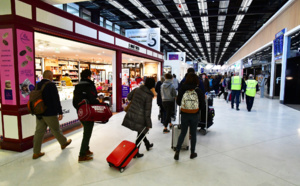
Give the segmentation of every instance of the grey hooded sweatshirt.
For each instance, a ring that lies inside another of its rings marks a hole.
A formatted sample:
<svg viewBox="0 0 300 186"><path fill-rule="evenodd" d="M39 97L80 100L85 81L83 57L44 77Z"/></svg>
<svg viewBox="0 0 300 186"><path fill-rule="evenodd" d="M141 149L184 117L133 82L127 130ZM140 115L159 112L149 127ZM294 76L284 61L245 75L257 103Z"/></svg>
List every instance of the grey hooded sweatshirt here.
<svg viewBox="0 0 300 186"><path fill-rule="evenodd" d="M161 95L163 103L165 101L175 101L174 99L176 96L176 91L174 86L173 83L172 79L166 79L162 85L161 88Z"/></svg>

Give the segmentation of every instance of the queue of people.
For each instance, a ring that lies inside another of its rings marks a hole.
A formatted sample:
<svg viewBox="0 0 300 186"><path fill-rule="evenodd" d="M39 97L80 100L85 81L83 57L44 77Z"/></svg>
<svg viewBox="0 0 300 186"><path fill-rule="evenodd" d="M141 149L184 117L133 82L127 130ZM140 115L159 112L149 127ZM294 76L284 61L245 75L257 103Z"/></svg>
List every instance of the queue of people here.
<svg viewBox="0 0 300 186"><path fill-rule="evenodd" d="M175 74L166 73L163 78L155 84L155 79L150 77L145 79L144 84L130 92L127 97L131 104L124 118L122 125L123 126L137 132L138 138L135 145L139 144L142 139L148 151L154 146L145 136L148 131L152 128L151 114L152 110L153 91L154 87L157 94L157 103L160 108L160 113L164 127L163 134L169 133L172 126L171 116L177 113L175 112L176 105L181 106L180 112L181 118L181 132L178 138L174 159L179 160L180 149L186 135L190 135L191 143L191 150L190 159L197 157L196 149L195 149L197 138L196 132L198 126L199 114L201 110L205 109L205 93L211 90L215 91L219 97L223 94L226 101L231 97L231 107L234 108L234 102L236 102L236 110L239 110L240 94L243 90L246 95L247 110L250 112L252 108L256 92L259 90L257 81L253 79L253 75L249 74L249 79L245 81L238 73L229 75L211 77L212 86L209 87L209 81L206 74L202 74L198 78L193 68L189 68L179 84ZM34 137L33 159L37 159L45 154L41 149L43 138L47 127L50 127L53 134L64 150L73 140L65 138L59 126L59 121L63 117L57 89L54 83L52 83L53 75L52 71L46 70L43 75L43 80L37 84L38 89L42 89L42 93L43 99L47 108L44 113L36 116L36 129ZM73 106L78 110L78 105L83 99L87 99L91 104L97 104L102 102L97 96L97 91L94 83L91 79L92 72L87 69L81 72L81 81L75 86L73 102ZM81 121L83 128L83 136L77 162L81 162L93 160L93 153L90 149L89 145L91 138L94 125L94 121ZM144 156L138 152L135 157L139 158ZM186 133L190 127L190 134Z"/></svg>

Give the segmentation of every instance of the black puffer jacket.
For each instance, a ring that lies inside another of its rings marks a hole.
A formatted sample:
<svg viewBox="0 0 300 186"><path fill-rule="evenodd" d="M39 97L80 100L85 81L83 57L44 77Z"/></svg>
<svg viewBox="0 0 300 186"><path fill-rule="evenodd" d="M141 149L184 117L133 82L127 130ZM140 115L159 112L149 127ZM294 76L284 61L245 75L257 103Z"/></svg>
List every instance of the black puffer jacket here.
<svg viewBox="0 0 300 186"><path fill-rule="evenodd" d="M198 86L187 84L183 84L179 90L178 94L177 99L176 101L179 106L181 105L181 101L184 94L186 90L190 90L195 89L196 92L198 96L199 105L199 109L202 110L204 110L206 105L205 102L205 96L202 90L198 88L195 88ZM196 113L197 114L200 112Z"/></svg>
<svg viewBox="0 0 300 186"><path fill-rule="evenodd" d="M128 94L127 98L132 102L129 109L126 114L124 119L122 125L134 131L142 132L142 131L145 127L152 128L151 114L152 106L152 100L154 96L152 92L146 87L146 86L142 85L141 86Z"/></svg>
<svg viewBox="0 0 300 186"><path fill-rule="evenodd" d="M87 99L88 100L90 104L98 104L99 102L97 98L97 93L96 88L93 81L92 81L88 79L81 79L81 80L75 87L73 101L73 105L77 110L78 108L78 103L80 103L83 99Z"/></svg>

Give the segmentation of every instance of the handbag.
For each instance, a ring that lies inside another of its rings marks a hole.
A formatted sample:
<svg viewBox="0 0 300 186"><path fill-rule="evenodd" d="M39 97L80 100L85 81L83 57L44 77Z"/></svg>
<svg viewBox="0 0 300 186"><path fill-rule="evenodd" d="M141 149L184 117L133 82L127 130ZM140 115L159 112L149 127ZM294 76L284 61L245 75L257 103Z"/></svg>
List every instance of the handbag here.
<svg viewBox="0 0 300 186"><path fill-rule="evenodd" d="M78 109L77 113L78 115L78 119L81 121L98 121L103 123L107 123L112 115L112 113L110 110L110 109L106 103L93 104L89 104L88 101L89 100L83 99L78 105Z"/></svg>
<svg viewBox="0 0 300 186"><path fill-rule="evenodd" d="M125 112L128 112L129 109L133 99L135 91L133 93L132 99L124 109Z"/></svg>

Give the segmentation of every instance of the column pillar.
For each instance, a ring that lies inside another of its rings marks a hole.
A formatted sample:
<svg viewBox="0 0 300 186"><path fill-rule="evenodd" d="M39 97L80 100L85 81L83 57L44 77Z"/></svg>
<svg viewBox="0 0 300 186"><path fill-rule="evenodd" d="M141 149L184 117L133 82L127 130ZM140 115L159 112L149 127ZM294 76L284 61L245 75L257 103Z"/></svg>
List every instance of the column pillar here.
<svg viewBox="0 0 300 186"><path fill-rule="evenodd" d="M123 111L122 104L122 51L118 50L116 52L116 84L116 111L119 112Z"/></svg>

